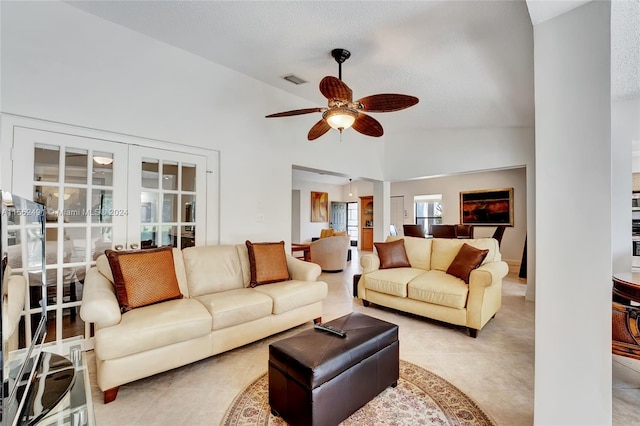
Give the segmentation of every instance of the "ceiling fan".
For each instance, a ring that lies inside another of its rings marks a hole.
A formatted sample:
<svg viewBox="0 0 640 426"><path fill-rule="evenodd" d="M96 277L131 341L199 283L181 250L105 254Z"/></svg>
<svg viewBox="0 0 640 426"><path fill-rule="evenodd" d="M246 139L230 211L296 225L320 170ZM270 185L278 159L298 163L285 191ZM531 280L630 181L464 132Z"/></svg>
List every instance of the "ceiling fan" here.
<svg viewBox="0 0 640 426"><path fill-rule="evenodd" d="M342 80L341 67L343 62L351 56L350 51L343 49L333 49L331 54L338 64L339 70L339 77L327 76L322 79L319 86L321 93L328 99L328 106L293 110L267 115L266 118L286 117L317 112L322 112L322 119L311 128L308 134L308 140L315 140L324 134L332 128L342 131L350 127L362 134L374 137L380 137L384 133L381 125L376 119L364 113L390 112L401 110L412 106L420 102L417 97L399 94L378 94L369 96L353 101L352 96L352 91Z"/></svg>

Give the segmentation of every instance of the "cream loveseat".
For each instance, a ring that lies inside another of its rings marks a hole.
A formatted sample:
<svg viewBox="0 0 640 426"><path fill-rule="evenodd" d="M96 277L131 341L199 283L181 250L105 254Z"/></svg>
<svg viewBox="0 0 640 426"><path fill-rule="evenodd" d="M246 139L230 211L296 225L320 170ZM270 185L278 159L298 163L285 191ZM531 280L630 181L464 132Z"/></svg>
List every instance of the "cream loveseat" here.
<svg viewBox="0 0 640 426"><path fill-rule="evenodd" d="M192 246L183 250L173 249L173 264L181 298L143 306L122 313L113 283L114 275L106 256L102 255L87 273L80 315L84 321L95 324L95 357L97 365L97 384L104 393L105 404L115 399L120 385L203 359L266 337L312 320L320 321L323 301L327 295L327 283L317 280L321 272L319 265L296 259L283 253L282 262L291 279L250 288L251 268L247 245Z"/></svg>
<svg viewBox="0 0 640 426"><path fill-rule="evenodd" d="M386 243L403 240L407 259L410 264L405 267L394 267L380 270L381 260L378 254L367 254L361 257L362 274L358 284L358 296L366 307L371 303L449 323L468 327L471 337L477 337L477 333L495 314L501 306L502 280L508 272L508 265L502 260L497 240L490 238L468 239L431 239L412 237L398 237L390 236ZM479 266L468 274L468 284L462 279L447 273L462 247L465 243L474 248L489 250Z"/></svg>

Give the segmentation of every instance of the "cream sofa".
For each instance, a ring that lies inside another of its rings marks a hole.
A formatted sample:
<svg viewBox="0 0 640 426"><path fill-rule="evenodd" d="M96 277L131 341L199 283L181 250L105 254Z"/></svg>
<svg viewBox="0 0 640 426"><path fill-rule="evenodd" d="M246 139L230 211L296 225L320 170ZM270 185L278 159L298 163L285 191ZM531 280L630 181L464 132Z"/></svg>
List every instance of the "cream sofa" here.
<svg viewBox="0 0 640 426"><path fill-rule="evenodd" d="M120 385L190 363L252 342L312 320L321 321L323 299L327 297L327 283L317 280L321 272L319 265L295 259L287 254L287 267L291 280L249 288L250 266L247 247L243 245L193 246L183 250L173 249L174 266L182 298L133 309L122 314L114 290L112 273L106 256L102 255L87 273L80 315L85 322L94 323L95 337L95 355L97 366L97 384L104 393L105 404L115 399Z"/></svg>
<svg viewBox="0 0 640 426"><path fill-rule="evenodd" d="M387 242L403 239L407 256L411 267L380 269L380 259L377 254L367 254L361 257L362 274L358 284L358 296L366 307L371 303L449 323L468 327L471 337L477 337L477 333L495 314L501 306L502 280L508 272L508 265L502 260L497 240L490 238L468 239L431 239L412 237L388 237ZM445 273L464 243L480 249L489 249L488 253L481 265L469 274L469 285L461 279Z"/></svg>

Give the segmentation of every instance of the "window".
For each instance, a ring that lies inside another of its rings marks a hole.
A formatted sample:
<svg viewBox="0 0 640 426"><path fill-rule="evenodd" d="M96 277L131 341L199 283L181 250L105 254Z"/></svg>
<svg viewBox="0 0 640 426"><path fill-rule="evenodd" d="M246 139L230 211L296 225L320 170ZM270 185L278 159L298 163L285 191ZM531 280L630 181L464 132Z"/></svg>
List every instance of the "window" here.
<svg viewBox="0 0 640 426"><path fill-rule="evenodd" d="M441 194L434 194L432 195L422 195L414 197L415 215L415 222L422 225L426 232L429 232L430 226L432 224L442 224L442 198Z"/></svg>
<svg viewBox="0 0 640 426"><path fill-rule="evenodd" d="M354 241L357 246L358 236L358 202L348 202L347 205L347 231L353 246Z"/></svg>

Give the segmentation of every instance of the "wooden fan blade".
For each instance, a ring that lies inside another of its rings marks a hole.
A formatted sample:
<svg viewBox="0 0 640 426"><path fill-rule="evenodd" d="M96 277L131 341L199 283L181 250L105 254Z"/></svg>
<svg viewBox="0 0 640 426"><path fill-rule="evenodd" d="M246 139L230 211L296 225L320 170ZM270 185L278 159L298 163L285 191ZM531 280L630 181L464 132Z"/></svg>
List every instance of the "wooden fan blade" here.
<svg viewBox="0 0 640 426"><path fill-rule="evenodd" d="M365 97L355 102L363 105L362 111L375 112L389 112L401 110L413 106L419 102L418 98L413 96L398 94L378 94Z"/></svg>
<svg viewBox="0 0 640 426"><path fill-rule="evenodd" d="M300 109L276 113L269 115L267 115L266 118L270 118L283 117L299 115L317 112L320 112L324 110L324 108L317 107L315 108Z"/></svg>
<svg viewBox="0 0 640 426"><path fill-rule="evenodd" d="M352 91L344 82L337 78L332 76L325 76L320 83L320 91L326 98L330 100L335 99L339 99L348 102L352 102Z"/></svg>
<svg viewBox="0 0 640 426"><path fill-rule="evenodd" d="M314 125L310 130L308 134L308 140L314 140L325 134L325 133L331 129L331 128L324 118L323 118Z"/></svg>
<svg viewBox="0 0 640 426"><path fill-rule="evenodd" d="M352 126L353 129L365 135L374 137L378 137L382 136L384 132L382 126L377 120L372 117L360 112L358 116L355 120Z"/></svg>

